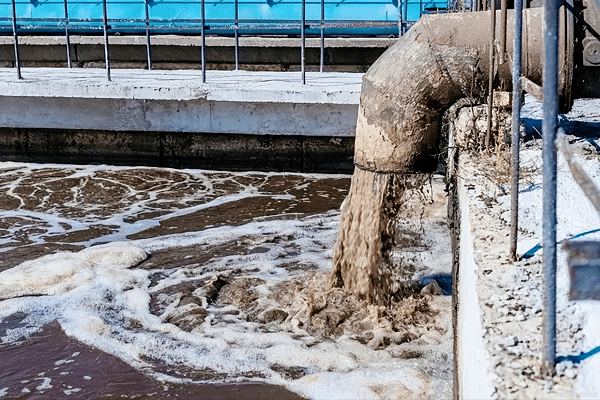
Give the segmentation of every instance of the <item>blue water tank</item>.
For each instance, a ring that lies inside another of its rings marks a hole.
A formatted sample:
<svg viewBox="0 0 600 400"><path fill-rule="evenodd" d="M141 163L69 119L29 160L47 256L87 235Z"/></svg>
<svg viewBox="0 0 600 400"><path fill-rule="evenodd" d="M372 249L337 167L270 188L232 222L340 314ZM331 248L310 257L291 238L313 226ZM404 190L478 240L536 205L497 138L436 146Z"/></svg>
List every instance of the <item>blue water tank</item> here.
<svg viewBox="0 0 600 400"><path fill-rule="evenodd" d="M416 21L426 9L446 9L448 0L410 1L406 2L374 0L306 0L306 20L309 27L308 34L319 33L318 22L321 18L322 1L324 1L325 22L337 21L343 24L325 29L328 34L367 35L398 34L399 8L402 13L402 21ZM146 26L146 8L149 16L149 25L153 33L166 33L197 34L200 30L202 1L160 0L107 0L107 14L111 31L118 31L122 33L142 33ZM240 33L253 34L299 34L302 5L301 0L239 0L237 4ZM60 33L65 28L65 3L61 0L16 0L16 11L19 33ZM67 0L67 6L70 30L74 33L90 33L102 30L103 2L96 0ZM205 0L206 33L233 34L236 0ZM0 31L4 34L12 32L12 1L2 0L0 4ZM357 28L344 23L362 22Z"/></svg>

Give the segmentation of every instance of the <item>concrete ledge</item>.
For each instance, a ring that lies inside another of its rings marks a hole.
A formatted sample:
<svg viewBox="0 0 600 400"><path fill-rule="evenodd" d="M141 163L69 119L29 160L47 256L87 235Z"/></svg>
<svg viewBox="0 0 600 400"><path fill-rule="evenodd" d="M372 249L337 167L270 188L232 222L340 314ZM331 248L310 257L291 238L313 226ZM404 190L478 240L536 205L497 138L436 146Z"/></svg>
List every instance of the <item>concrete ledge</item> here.
<svg viewBox="0 0 600 400"><path fill-rule="evenodd" d="M300 70L300 39L287 37L256 37L240 36L239 59L240 69L261 71L293 71ZM324 58L326 71L352 72L365 72L374 61L398 39L390 38L326 38ZM151 37L151 47L153 68L164 69L200 69L201 38L196 36L158 35ZM64 36L24 36L20 39L20 64L25 67L66 67L66 44ZM147 67L145 36L109 36L111 64L113 68L132 68L143 69ZM71 36L71 57L74 66L84 68L102 68L105 59L103 36ZM208 70L235 70L235 43L233 38L207 36L206 63ZM307 38L305 56L307 71L318 71L320 63L320 38ZM12 36L2 36L0 40L0 67L14 67L14 51Z"/></svg>
<svg viewBox="0 0 600 400"><path fill-rule="evenodd" d="M108 82L105 69L28 68L22 68L22 80L17 79L16 72L13 68L0 68L0 92L1 96L25 97L104 98L160 100L188 100L203 99L208 101L295 103L350 104L358 105L363 73L308 73L305 86L301 81L301 74L292 72L207 71L207 80L203 85L201 74L195 71L125 70L115 70L111 72L112 81Z"/></svg>
<svg viewBox="0 0 600 400"><path fill-rule="evenodd" d="M362 74L320 73L307 74L307 84L302 86L300 74L286 73L208 71L206 84L202 84L200 74L190 71L113 71L113 82L108 82L104 70L22 69L24 80L18 80L14 70L0 68L0 127L17 128L75 129L80 130L189 132L201 133L347 137L354 137Z"/></svg>
<svg viewBox="0 0 600 400"><path fill-rule="evenodd" d="M387 48L394 44L397 38L378 37L368 38L351 38L334 37L325 39L326 48ZM300 38L281 37L258 37L240 36L239 41L240 47L295 47L300 48L301 44ZM153 35L151 39L151 46L189 46L198 47L202 44L200 36L158 35ZM21 36L18 43L25 46L32 45L66 45L65 36ZM146 36L141 36L129 35L125 36L109 36L109 45L146 45ZM82 44L87 45L104 45L104 39L102 35L92 36L70 35L70 41L72 45ZM206 47L232 47L236 44L233 37L206 36ZM320 48L320 38L306 38L306 47L315 48ZM0 45L13 45L13 36L0 36Z"/></svg>
<svg viewBox="0 0 600 400"><path fill-rule="evenodd" d="M237 170L245 169L313 172L353 172L352 155L362 74L308 73L306 86L302 84L300 73L284 73L207 71L207 83L202 84L200 73L192 71L113 71L112 82L107 81L105 70L25 69L21 70L24 78L19 81L13 69L0 69L0 156L3 161L98 163Z"/></svg>
<svg viewBox="0 0 600 400"><path fill-rule="evenodd" d="M458 390L455 394L456 399L490 399L494 397L495 389L493 382L495 377L490 356L485 347L483 337L486 335L481 322L482 314L480 307L480 299L477 291L478 283L478 271L479 267L475 261L470 219L472 215L470 211L468 188L468 183L459 178L457 182L457 197L453 199L457 204L459 212L457 216L460 220L460 242L458 275L453 278L457 281L458 296L460 300L457 313L457 327L455 361L457 368L455 385Z"/></svg>

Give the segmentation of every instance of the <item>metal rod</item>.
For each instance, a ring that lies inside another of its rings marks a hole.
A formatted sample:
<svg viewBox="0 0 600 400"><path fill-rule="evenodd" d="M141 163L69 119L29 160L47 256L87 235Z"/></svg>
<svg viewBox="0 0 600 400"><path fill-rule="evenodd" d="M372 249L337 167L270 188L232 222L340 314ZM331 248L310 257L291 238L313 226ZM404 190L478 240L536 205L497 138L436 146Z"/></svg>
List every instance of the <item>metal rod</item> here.
<svg viewBox="0 0 600 400"><path fill-rule="evenodd" d="M408 0L405 0L404 5L404 19L403 34L405 34L407 32L408 28Z"/></svg>
<svg viewBox="0 0 600 400"><path fill-rule="evenodd" d="M491 15L490 19L491 29L490 33L491 39L490 43L489 66L489 70L488 91L489 95L488 102L487 131L485 139L485 149L489 150L492 125L493 101L493 95L494 89L493 84L495 73L495 41L496 19L495 0L491 0L489 5Z"/></svg>
<svg viewBox="0 0 600 400"><path fill-rule="evenodd" d="M544 299L543 329L544 335L544 345L542 367L543 371L546 376L552 375L554 371L556 350L556 257L557 253L556 240L556 231L557 157L555 143L555 139L558 123L558 32L559 0L544 0L544 54L543 77L543 120L542 125L543 147L543 237L543 269Z"/></svg>
<svg viewBox="0 0 600 400"><path fill-rule="evenodd" d="M306 82L305 59L305 35L306 13L306 0L302 0L301 5L302 10L301 11L301 61L302 83L305 84Z"/></svg>
<svg viewBox="0 0 600 400"><path fill-rule="evenodd" d="M325 0L321 0L321 28L320 32L321 36L320 45L320 72L323 73L324 71L324 61L325 53L324 55L325 43L325 33L324 29L325 15Z"/></svg>
<svg viewBox="0 0 600 400"><path fill-rule="evenodd" d="M146 30L146 48L147 64L148 70L152 70L151 51L151 44L150 33L149 26L150 28L149 7L148 0L145 0L145 7L146 25L147 29Z"/></svg>
<svg viewBox="0 0 600 400"><path fill-rule="evenodd" d="M402 14L402 4L401 0L398 0L398 24L398 33L399 37L402 36L403 17Z"/></svg>
<svg viewBox="0 0 600 400"><path fill-rule="evenodd" d="M66 48L67 62L68 68L72 68L71 50L69 28L69 20L68 7L67 0L64 0L64 4L65 24L65 28Z"/></svg>
<svg viewBox="0 0 600 400"><path fill-rule="evenodd" d="M512 117L511 174L512 178L511 187L511 208L510 231L510 256L513 262L517 260L518 219L519 179L519 173L520 159L519 155L520 145L520 120L521 98L521 78L522 36L522 18L523 0L515 0L514 23L513 58L512 79L513 90L512 97Z"/></svg>
<svg viewBox="0 0 600 400"><path fill-rule="evenodd" d="M201 25L202 23L201 30L201 59L202 79L202 83L206 83L206 68L205 49L206 45L205 34L205 25L206 21L205 14L205 0L201 0Z"/></svg>
<svg viewBox="0 0 600 400"><path fill-rule="evenodd" d="M422 15L423 3L423 0L419 0L419 19Z"/></svg>
<svg viewBox="0 0 600 400"><path fill-rule="evenodd" d="M238 25L239 13L239 0L235 0L234 5L235 3L235 9L234 13L235 25L234 33L235 43L235 71L239 70L239 34L238 29L239 23Z"/></svg>
<svg viewBox="0 0 600 400"><path fill-rule="evenodd" d="M501 12L500 35L500 63L504 63L505 59L506 48L507 30L507 0L501 0Z"/></svg>
<svg viewBox="0 0 600 400"><path fill-rule="evenodd" d="M18 39L17 26L16 9L16 5L15 0L12 0L12 25L14 41L15 64L17 72L18 79L22 79L20 64L19 49Z"/></svg>
<svg viewBox="0 0 600 400"><path fill-rule="evenodd" d="M105 64L107 75L108 81L111 81L110 62L109 52L108 39L108 34L107 11L107 0L103 0L103 28L104 38L105 60Z"/></svg>

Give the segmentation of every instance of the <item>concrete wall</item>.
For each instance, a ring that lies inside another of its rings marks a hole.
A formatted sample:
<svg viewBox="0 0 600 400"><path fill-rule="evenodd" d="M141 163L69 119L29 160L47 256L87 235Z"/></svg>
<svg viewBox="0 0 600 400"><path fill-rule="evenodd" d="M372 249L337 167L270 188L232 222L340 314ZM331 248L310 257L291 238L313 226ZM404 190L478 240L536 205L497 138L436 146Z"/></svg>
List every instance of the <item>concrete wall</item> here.
<svg viewBox="0 0 600 400"><path fill-rule="evenodd" d="M484 332L481 321L481 314L480 303L477 291L477 274L478 266L474 259L474 251L472 239L469 207L468 188L462 180L458 178L458 200L458 204L460 223L460 242L458 275L456 276L459 302L457 312L457 331L455 337L456 342L455 363L457 369L456 374L458 393L454 393L458 399L473 400L492 399L495 392L493 381L493 370L488 353L483 342Z"/></svg>
<svg viewBox="0 0 600 400"><path fill-rule="evenodd" d="M334 106L319 104L220 101L208 101L203 99L179 101L114 98L110 99L103 98L57 97L26 97L0 96L0 127L66 129L83 130L169 132L193 132L231 134L353 137L356 124L357 105L348 104L338 104Z"/></svg>
<svg viewBox="0 0 600 400"><path fill-rule="evenodd" d="M274 38L240 37L239 60L242 69L253 70L296 71L300 70L300 39L281 37ZM365 72L369 67L395 40L390 38L326 38L325 62L327 71L350 72ZM200 69L200 37L188 36L161 35L152 37L152 60L155 69ZM65 38L61 36L33 36L20 38L20 57L23 66L50 67L66 67L66 53ZM146 68L146 38L139 36L114 36L109 39L111 60L113 68ZM104 64L104 53L103 38L99 36L71 36L72 61L75 67L90 68L102 68ZM208 69L235 69L234 42L232 38L222 37L207 37L206 61ZM320 60L320 38L307 38L305 55L308 71L318 71ZM0 37L0 67L14 67L14 50L12 37Z"/></svg>
<svg viewBox="0 0 600 400"><path fill-rule="evenodd" d="M265 135L247 135L198 133L125 131L119 132L92 130L45 129L37 128L0 128L0 161L85 164L138 165L179 168L192 168L237 171L245 170L335 173L352 173L354 167L353 160L354 138Z"/></svg>
<svg viewBox="0 0 600 400"><path fill-rule="evenodd" d="M205 84L197 71L159 71L115 70L109 82L103 69L22 69L24 79L18 80L14 69L0 69L0 160L5 161L23 161L65 163L97 163L233 170L260 170L351 173L355 129L362 74L318 73L308 74L306 85L302 84L299 73L209 71Z"/></svg>

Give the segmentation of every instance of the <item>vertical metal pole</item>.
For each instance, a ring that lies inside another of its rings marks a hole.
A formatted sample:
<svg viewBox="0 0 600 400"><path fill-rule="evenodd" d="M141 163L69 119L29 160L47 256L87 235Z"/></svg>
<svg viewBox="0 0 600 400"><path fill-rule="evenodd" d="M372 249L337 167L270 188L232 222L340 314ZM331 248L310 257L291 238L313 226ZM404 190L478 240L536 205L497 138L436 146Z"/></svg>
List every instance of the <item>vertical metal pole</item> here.
<svg viewBox="0 0 600 400"><path fill-rule="evenodd" d="M406 33L408 29L408 0L405 0L404 5L404 22L403 33Z"/></svg>
<svg viewBox="0 0 600 400"><path fill-rule="evenodd" d="M234 33L235 43L235 71L239 70L239 34L238 29L239 25L238 21L239 17L239 0L235 0L235 9L234 13L235 25Z"/></svg>
<svg viewBox="0 0 600 400"><path fill-rule="evenodd" d="M422 15L423 5L423 0L419 0L419 19Z"/></svg>
<svg viewBox="0 0 600 400"><path fill-rule="evenodd" d="M507 32L506 34L507 26L507 0L501 0L501 12L500 35L500 46L501 48L499 56L500 56L500 63L504 63L505 59L506 47L506 42Z"/></svg>
<svg viewBox="0 0 600 400"><path fill-rule="evenodd" d="M403 17L402 14L402 5L401 1L403 0L398 0L398 33L399 37L402 36Z"/></svg>
<svg viewBox="0 0 600 400"><path fill-rule="evenodd" d="M64 4L65 26L66 49L66 51L68 68L72 68L72 63L71 56L69 26L69 20L68 7L67 0L64 0Z"/></svg>
<svg viewBox="0 0 600 400"><path fill-rule="evenodd" d="M148 70L152 70L151 51L151 44L149 26L150 28L149 7L148 0L144 0L145 4L146 26L146 48L147 64Z"/></svg>
<svg viewBox="0 0 600 400"><path fill-rule="evenodd" d="M302 8L301 13L301 65L302 79L302 83L305 84L306 82L305 59L305 31L306 17L305 13L306 9L306 0L302 0L301 5Z"/></svg>
<svg viewBox="0 0 600 400"><path fill-rule="evenodd" d="M104 37L105 59L105 63L108 81L111 81L110 62L109 53L108 38L108 34L107 11L107 0L103 0L103 29Z"/></svg>
<svg viewBox="0 0 600 400"><path fill-rule="evenodd" d="M321 28L320 35L321 33L320 50L320 72L323 73L324 71L324 60L325 38L324 28L325 18L325 0L321 0Z"/></svg>
<svg viewBox="0 0 600 400"><path fill-rule="evenodd" d="M206 68L205 49L206 45L205 34L205 24L206 20L205 15L205 0L201 0L201 25L202 23L201 30L201 57L202 79L202 83L206 83Z"/></svg>
<svg viewBox="0 0 600 400"><path fill-rule="evenodd" d="M520 120L521 98L521 82L520 78L521 74L522 40L522 18L523 0L515 0L513 55L513 60L512 83L513 88L512 99L512 116L511 173L512 178L511 187L511 209L510 232L510 256L513 262L517 260L518 218L519 180L519 171L520 159L519 155L520 145Z"/></svg>
<svg viewBox="0 0 600 400"><path fill-rule="evenodd" d="M16 17L16 0L12 0L12 25L14 40L15 63L17 71L17 75L18 79L22 79L21 71L20 66L19 47L18 40L17 26Z"/></svg>
<svg viewBox="0 0 600 400"><path fill-rule="evenodd" d="M488 104L487 131L485 139L485 149L489 150L492 125L493 101L493 90L494 92L493 84L495 73L495 41L496 19L495 0L490 0L490 4L491 20L490 19L491 31L490 51L489 58L489 69L488 92L489 93Z"/></svg>
<svg viewBox="0 0 600 400"><path fill-rule="evenodd" d="M544 55L543 78L543 122L542 126L543 144L543 266L544 298L544 323L543 327L544 337L543 371L547 376L553 374L555 363L556 341L556 233L557 155L555 145L555 139L558 123L558 34L559 0L544 0Z"/></svg>

